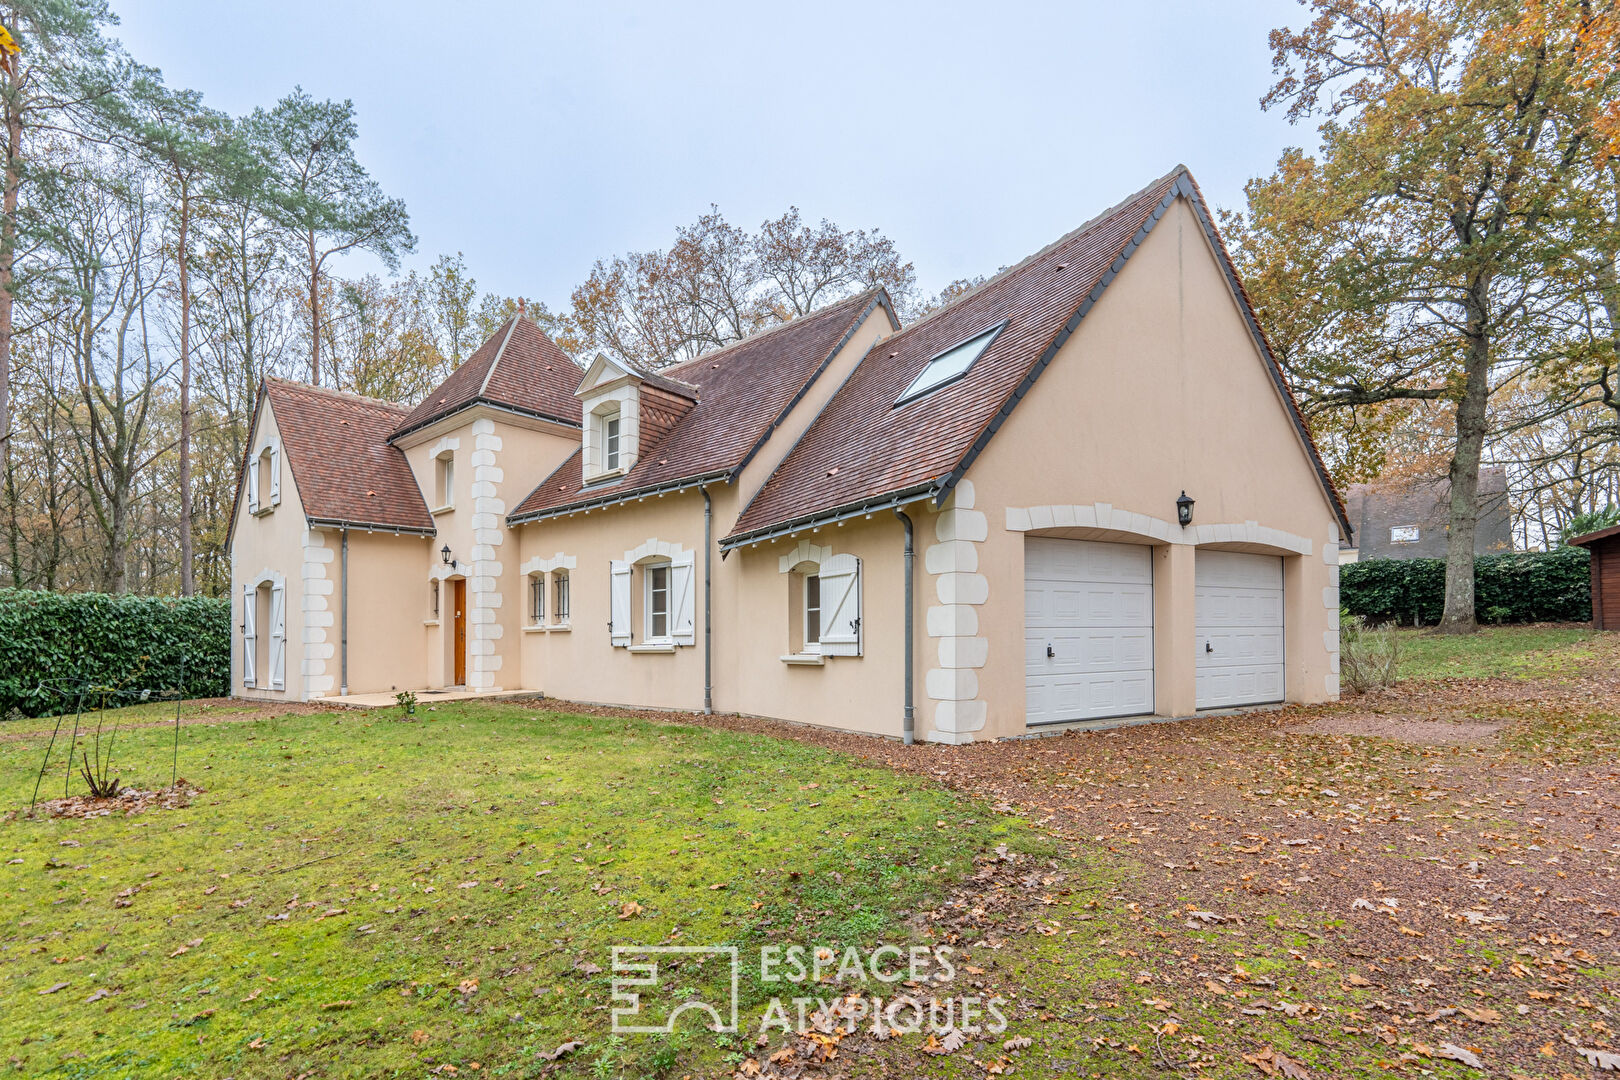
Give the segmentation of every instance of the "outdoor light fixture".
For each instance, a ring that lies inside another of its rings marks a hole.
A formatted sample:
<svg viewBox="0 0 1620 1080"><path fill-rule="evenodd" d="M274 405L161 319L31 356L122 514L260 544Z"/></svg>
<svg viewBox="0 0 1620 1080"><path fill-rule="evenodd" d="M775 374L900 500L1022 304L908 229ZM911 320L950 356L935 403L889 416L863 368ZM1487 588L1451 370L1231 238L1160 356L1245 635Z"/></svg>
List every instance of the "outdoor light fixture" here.
<svg viewBox="0 0 1620 1080"><path fill-rule="evenodd" d="M1184 489L1176 502L1178 523L1183 527L1189 526L1192 520L1195 501L1186 494Z"/></svg>
<svg viewBox="0 0 1620 1080"><path fill-rule="evenodd" d="M442 561L444 565L451 566L455 565L451 557L451 550L446 544L440 551Z"/></svg>

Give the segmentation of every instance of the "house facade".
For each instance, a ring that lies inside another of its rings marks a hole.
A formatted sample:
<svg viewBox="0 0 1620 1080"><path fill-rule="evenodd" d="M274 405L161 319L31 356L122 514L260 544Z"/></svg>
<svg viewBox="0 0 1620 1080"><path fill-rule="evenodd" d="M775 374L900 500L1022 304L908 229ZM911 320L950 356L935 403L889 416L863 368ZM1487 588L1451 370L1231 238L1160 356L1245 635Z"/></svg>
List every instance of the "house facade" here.
<svg viewBox="0 0 1620 1080"><path fill-rule="evenodd" d="M952 744L1080 725L1287 701L1324 701L1338 695L1338 544L1349 525L1190 174L1180 168L971 292L903 328L879 288L655 374L600 358L579 367L523 317L512 320L415 409L272 380L261 392L233 530L234 678L242 696L314 698L403 689L528 690L571 701L748 714Z"/></svg>
<svg viewBox="0 0 1620 1080"><path fill-rule="evenodd" d="M1341 564L1370 559L1446 558L1448 545L1451 486L1446 478L1349 484L1344 500L1352 530L1348 543L1341 546ZM1482 466L1477 494L1478 518L1475 536L1475 554L1512 552L1513 542L1506 469L1501 466Z"/></svg>

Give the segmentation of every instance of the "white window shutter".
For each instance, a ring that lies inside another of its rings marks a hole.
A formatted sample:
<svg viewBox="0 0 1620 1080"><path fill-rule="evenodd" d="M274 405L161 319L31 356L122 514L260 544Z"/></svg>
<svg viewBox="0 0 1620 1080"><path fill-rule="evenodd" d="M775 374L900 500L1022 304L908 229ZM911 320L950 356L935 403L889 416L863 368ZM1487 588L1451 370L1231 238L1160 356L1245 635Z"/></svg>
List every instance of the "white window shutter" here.
<svg viewBox="0 0 1620 1080"><path fill-rule="evenodd" d="M243 584L242 633L242 682L245 687L256 687L255 664L256 662L256 588L249 584Z"/></svg>
<svg viewBox="0 0 1620 1080"><path fill-rule="evenodd" d="M258 481L259 463L258 456L249 458L246 480L248 512L255 515L259 509L259 485Z"/></svg>
<svg viewBox="0 0 1620 1080"><path fill-rule="evenodd" d="M695 641L695 613L694 578L695 552L688 551L674 557L671 562L671 580L670 587L671 599L670 610L673 623L673 639L676 645L693 645Z"/></svg>
<svg viewBox="0 0 1620 1080"><path fill-rule="evenodd" d="M628 646L631 642L630 612L631 608L631 564L620 561L611 561L610 613L610 639L613 646Z"/></svg>
<svg viewBox="0 0 1620 1080"><path fill-rule="evenodd" d="M861 599L860 560L854 556L839 553L820 563L821 619L820 647L824 655L861 656Z"/></svg>
<svg viewBox="0 0 1620 1080"><path fill-rule="evenodd" d="M270 452L270 485L269 502L272 507L279 505L281 500L280 489L280 477L281 473L279 457L280 451L278 446L272 446Z"/></svg>
<svg viewBox="0 0 1620 1080"><path fill-rule="evenodd" d="M269 669L271 689L278 690L285 690L285 586L277 583L271 590Z"/></svg>

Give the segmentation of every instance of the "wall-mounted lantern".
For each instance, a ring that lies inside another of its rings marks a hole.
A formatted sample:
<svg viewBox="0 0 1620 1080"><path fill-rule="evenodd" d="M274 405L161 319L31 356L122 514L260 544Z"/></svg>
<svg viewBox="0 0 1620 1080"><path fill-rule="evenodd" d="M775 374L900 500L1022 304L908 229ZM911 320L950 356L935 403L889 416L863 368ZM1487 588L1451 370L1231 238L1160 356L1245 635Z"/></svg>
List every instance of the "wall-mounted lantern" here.
<svg viewBox="0 0 1620 1080"><path fill-rule="evenodd" d="M1183 527L1189 526L1192 522L1195 500L1189 497L1184 490L1176 501L1178 523Z"/></svg>
<svg viewBox="0 0 1620 1080"><path fill-rule="evenodd" d="M447 566L455 567L456 564L452 557L451 549L445 544L440 553L443 564Z"/></svg>

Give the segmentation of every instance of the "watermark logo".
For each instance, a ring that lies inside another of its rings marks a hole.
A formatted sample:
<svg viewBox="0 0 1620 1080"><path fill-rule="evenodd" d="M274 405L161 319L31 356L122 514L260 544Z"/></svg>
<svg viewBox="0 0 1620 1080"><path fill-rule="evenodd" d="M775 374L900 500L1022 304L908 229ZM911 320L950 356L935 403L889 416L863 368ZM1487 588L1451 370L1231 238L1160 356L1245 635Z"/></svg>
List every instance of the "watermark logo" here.
<svg viewBox="0 0 1620 1080"><path fill-rule="evenodd" d="M612 951L612 1032L619 1034L672 1034L682 1014L689 1012L706 1013L710 1019L706 1026L715 1032L734 1033L738 1027L738 992L740 968L739 952L735 946L613 946ZM729 999L722 1007L694 997L688 997L664 1011L662 1023L652 1022L659 1013L643 1010L643 994L670 986L665 973L684 959L695 959L701 964L716 958L724 958L729 966Z"/></svg>
<svg viewBox="0 0 1620 1080"><path fill-rule="evenodd" d="M759 984L771 995L748 1027L763 1035L772 1030L803 1035L840 1028L849 1032L869 1023L874 1034L949 1033L1000 1035L1007 1027L1004 997L945 994L956 975L950 947L921 945L904 948L890 944L865 952L852 947L840 951L824 946L772 945L761 948L758 959ZM687 1012L697 1013L711 1032L738 1033L741 960L736 946L615 946L612 950L612 1030L619 1034L669 1034ZM699 993L693 983L712 987L707 997ZM730 977L724 991L718 985L721 975ZM723 961L721 972L709 966L715 959Z"/></svg>

